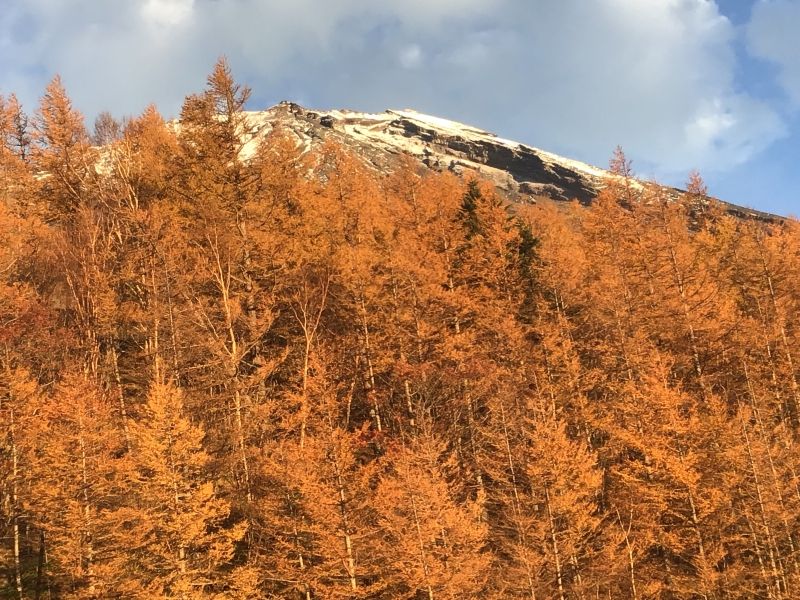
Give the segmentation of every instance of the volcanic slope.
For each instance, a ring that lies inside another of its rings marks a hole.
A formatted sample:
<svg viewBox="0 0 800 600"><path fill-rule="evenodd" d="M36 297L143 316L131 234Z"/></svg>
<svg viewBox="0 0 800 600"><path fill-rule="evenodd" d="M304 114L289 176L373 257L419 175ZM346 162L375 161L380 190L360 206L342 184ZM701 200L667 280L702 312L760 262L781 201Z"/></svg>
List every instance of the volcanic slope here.
<svg viewBox="0 0 800 600"><path fill-rule="evenodd" d="M610 171L504 138L472 126L410 110L387 110L381 113L367 113L348 110L313 110L285 101L263 111L251 111L247 113L248 130L243 133L246 142L243 151L243 159L253 154L259 142L277 128L292 135L304 149L309 150L330 141L339 143L379 172L390 172L399 165L403 156L411 157L423 167L438 171L450 171L460 175L473 174L492 181L502 194L514 202L534 202L544 198L563 201L574 200L588 204L614 175ZM775 216L721 201L729 211L744 217L772 220ZM633 185L640 187L654 186L654 183L634 181ZM681 190L663 186L668 194L677 195Z"/></svg>

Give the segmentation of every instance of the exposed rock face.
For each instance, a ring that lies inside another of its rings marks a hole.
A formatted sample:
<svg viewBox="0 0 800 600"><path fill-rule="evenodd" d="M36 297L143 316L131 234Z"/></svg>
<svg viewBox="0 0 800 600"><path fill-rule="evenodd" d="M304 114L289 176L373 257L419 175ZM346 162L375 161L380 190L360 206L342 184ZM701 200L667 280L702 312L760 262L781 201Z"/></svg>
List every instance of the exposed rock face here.
<svg viewBox="0 0 800 600"><path fill-rule="evenodd" d="M283 102L264 111L248 113L250 143L245 148L245 153L253 151L260 139L277 127L291 133L306 150L329 140L337 141L362 158L365 163L386 173L398 165L401 155L411 156L427 168L441 171L448 170L460 174L473 172L491 180L504 195L517 202L535 202L537 198L545 197L557 200L576 200L588 204L614 175L603 169L555 155L536 148L501 138L491 133L463 124L407 110L390 110L374 114L343 110L320 111L310 110L291 102ZM773 216L728 204L729 211L742 215L769 220ZM665 188L670 194L678 194L679 190ZM653 185L634 181L637 186Z"/></svg>

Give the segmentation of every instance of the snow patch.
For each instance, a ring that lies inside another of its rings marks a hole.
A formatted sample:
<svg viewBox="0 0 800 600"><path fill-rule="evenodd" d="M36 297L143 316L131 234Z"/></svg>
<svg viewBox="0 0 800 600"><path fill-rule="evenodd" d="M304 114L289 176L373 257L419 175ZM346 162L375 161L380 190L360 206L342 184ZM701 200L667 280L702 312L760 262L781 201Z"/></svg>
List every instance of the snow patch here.
<svg viewBox="0 0 800 600"><path fill-rule="evenodd" d="M248 130L241 157L245 159L253 156L261 140L272 131L274 124L290 118L293 123L289 128L298 138L298 145L307 153L313 145L308 127L301 130L296 125L295 114L302 119L324 122L327 129L349 138L362 145L379 149L391 154L408 153L429 163L439 164L442 168L469 169L485 174L490 174L496 179L506 179L510 177L506 172L479 162L439 151L436 146L418 137L403 135L393 126L398 120L407 121L442 138L457 138L471 142L504 146L514 152L522 151L531 152L538 156L549 171L554 172L559 168L581 175L601 188L609 179L618 177L607 170L583 162L563 157L526 144L500 137L495 134L470 125L408 109L390 109L378 114L344 109L322 110L310 110L289 102L283 102L264 111L247 112ZM643 185L635 180L630 183L637 189L642 189Z"/></svg>

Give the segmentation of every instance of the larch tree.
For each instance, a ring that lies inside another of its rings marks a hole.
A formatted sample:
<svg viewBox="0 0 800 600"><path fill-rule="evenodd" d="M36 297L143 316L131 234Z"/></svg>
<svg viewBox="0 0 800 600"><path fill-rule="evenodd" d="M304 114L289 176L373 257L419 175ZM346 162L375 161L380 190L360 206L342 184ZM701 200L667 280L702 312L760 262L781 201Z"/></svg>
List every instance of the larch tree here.
<svg viewBox="0 0 800 600"><path fill-rule="evenodd" d="M415 598L420 594L429 599L479 596L485 588L490 556L486 551L487 531L481 520L481 505L474 501L458 501L451 487L447 471L453 468L452 458L440 441L423 429L407 448L399 446L386 456L391 461L376 490L375 505L384 534L384 539L379 550L387 567L386 582L393 597Z"/></svg>
<svg viewBox="0 0 800 600"><path fill-rule="evenodd" d="M272 440L266 444L265 457L258 463L264 471L258 479L269 484L269 490L259 504L269 551L262 559L269 588L285 594L291 591L303 597L370 597L381 587L379 562L374 553L377 529L371 506L375 469L371 461L374 454L374 429L371 437L371 422L366 416L358 421L348 413L354 391L352 383L340 386L332 384L331 366L314 359L313 366L315 374L309 382L307 391L313 409L309 417L304 445L301 450L290 428L283 439Z"/></svg>
<svg viewBox="0 0 800 600"><path fill-rule="evenodd" d="M250 91L234 82L228 64L220 59L208 79L206 92L187 98L182 111L176 184L172 190L181 207L183 225L189 240L187 258L194 266L182 300L193 309L197 332L207 350L208 362L195 379L201 378L209 396L222 398L229 404L230 412L206 415L210 434L222 447L232 442L237 449L230 459L229 480L237 499L246 505L253 500L251 441L253 429L251 415L261 408L266 363L262 344L271 329L277 309L275 293L283 281L278 275L286 259L278 225L285 224L286 198L275 193L268 169L270 149L266 144L246 143L247 119L244 109Z"/></svg>
<svg viewBox="0 0 800 600"><path fill-rule="evenodd" d="M116 584L124 577L112 537L118 524L111 516L111 510L124 492L119 486L119 461L114 457L118 447L108 401L90 378L79 371L68 374L50 394L43 395L37 408L37 420L32 424L36 447L36 458L31 467L33 495L28 504L47 542L47 575L51 588L66 598L100 598L114 592Z"/></svg>
<svg viewBox="0 0 800 600"><path fill-rule="evenodd" d="M87 189L94 174L96 155L90 145L89 136L84 124L82 115L74 109L59 76L48 84L33 123L33 145L31 156L34 167L38 172L46 174L40 181L43 213L48 220L66 224L79 208L87 203Z"/></svg>
<svg viewBox="0 0 800 600"><path fill-rule="evenodd" d="M139 421L131 424L132 446L128 500L114 516L121 524L118 534L126 571L138 573L138 587L130 592L135 597L205 598L210 597L231 597L231 589L237 589L249 598L254 590L241 591L243 586L253 586L256 581L246 567L238 567L232 562L235 546L244 537L246 524L230 521L230 503L219 498L209 472L210 457L203 448L204 432L200 426L193 424L185 413L182 391L170 383L153 382Z"/></svg>
<svg viewBox="0 0 800 600"><path fill-rule="evenodd" d="M0 454L2 473L0 480L0 491L2 497L2 530L4 543L0 552L0 563L4 571L1 591L10 598L26 598L30 587L40 590L40 580L35 577L35 568L29 563L35 554L32 545L25 539L24 530L31 519L29 491L31 482L29 472L34 446L31 442L30 427L39 393L38 386L23 369L13 368L5 358L3 366L0 402L0 417L4 434Z"/></svg>

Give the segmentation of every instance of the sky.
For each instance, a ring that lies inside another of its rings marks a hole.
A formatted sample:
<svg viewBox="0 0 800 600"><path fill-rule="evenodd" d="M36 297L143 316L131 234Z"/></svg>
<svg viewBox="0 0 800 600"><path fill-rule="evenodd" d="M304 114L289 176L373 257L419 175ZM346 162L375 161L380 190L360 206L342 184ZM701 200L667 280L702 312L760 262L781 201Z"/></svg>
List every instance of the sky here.
<svg viewBox="0 0 800 600"><path fill-rule="evenodd" d="M217 57L226 55L238 81L253 88L249 109L257 110L287 99L316 109L347 108L370 112L406 108L471 124L505 137L604 167L616 145L622 146L640 177L680 186L691 169L699 169L713 196L779 214L800 214L800 0L0 0L0 94L15 93L32 113L47 82L59 73L75 106L91 121L104 109L119 117L137 114L152 102L168 117L178 114L184 96L201 90Z"/></svg>

